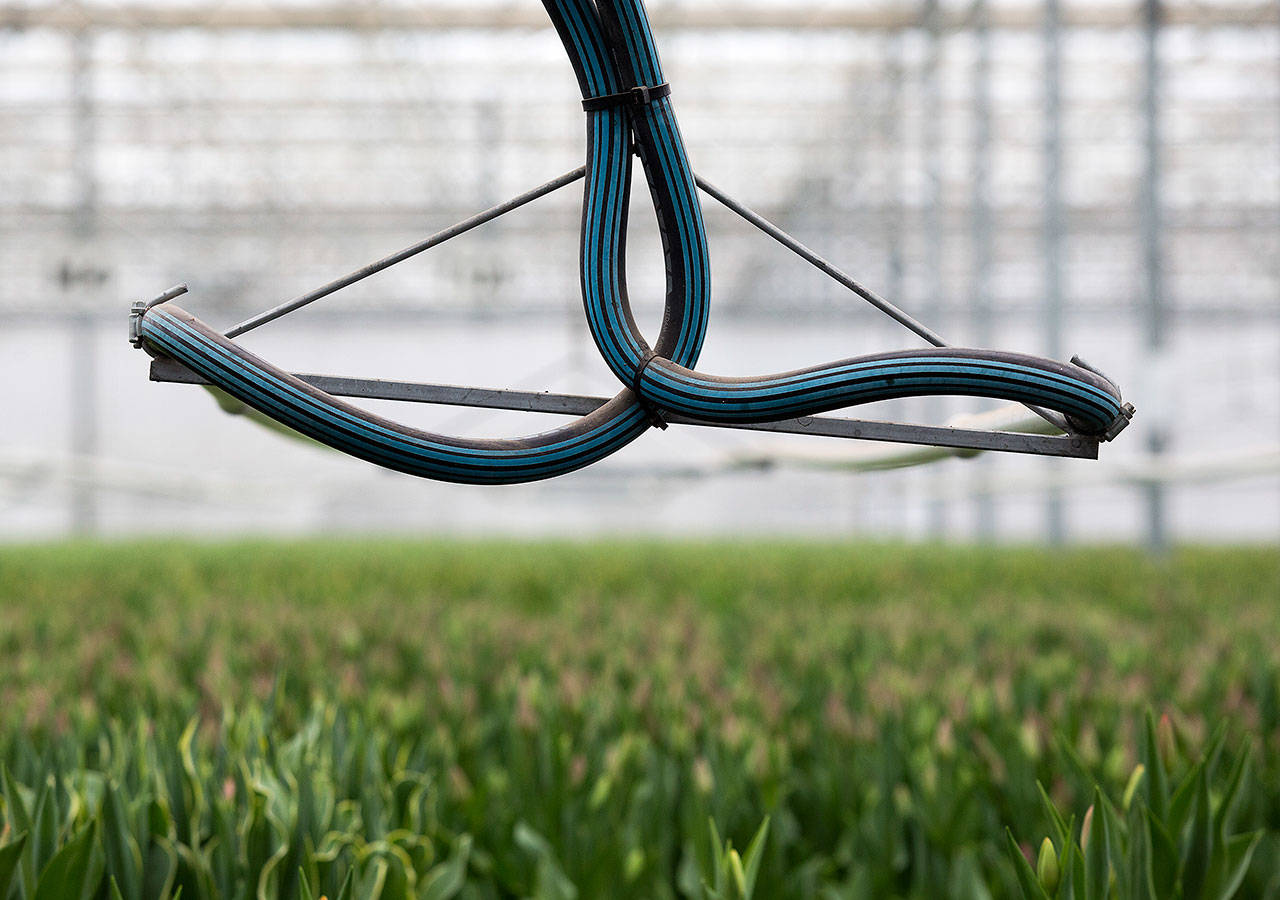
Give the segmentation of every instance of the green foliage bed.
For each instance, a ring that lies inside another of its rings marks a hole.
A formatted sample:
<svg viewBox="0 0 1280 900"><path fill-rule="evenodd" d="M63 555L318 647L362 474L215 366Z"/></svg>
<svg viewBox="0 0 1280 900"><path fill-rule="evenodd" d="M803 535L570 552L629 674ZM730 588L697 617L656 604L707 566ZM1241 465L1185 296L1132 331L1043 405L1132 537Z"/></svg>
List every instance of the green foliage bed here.
<svg viewBox="0 0 1280 900"><path fill-rule="evenodd" d="M77 545L0 547L0 898L76 898L541 897L1280 898L1280 553L1274 548L1184 550L1159 563L1127 550L1048 551L801 544L462 544L397 542Z"/></svg>

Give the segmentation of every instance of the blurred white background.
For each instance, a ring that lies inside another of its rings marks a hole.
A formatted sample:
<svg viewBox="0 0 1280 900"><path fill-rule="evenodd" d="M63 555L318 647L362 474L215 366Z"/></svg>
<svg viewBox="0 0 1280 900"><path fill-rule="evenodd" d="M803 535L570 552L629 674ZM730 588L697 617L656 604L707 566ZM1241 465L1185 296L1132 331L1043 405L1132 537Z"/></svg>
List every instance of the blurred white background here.
<svg viewBox="0 0 1280 900"><path fill-rule="evenodd" d="M315 2L62 3L7 0L0 9L0 534L16 541L69 534L421 531L445 534L772 533L1004 541L1280 541L1280 6L1270 0L908 3L654 0L651 10L694 168L956 342L1086 359L1118 379L1140 414L1098 463L990 456L889 472L818 471L785 463L791 453L864 454L855 444L675 427L651 434L599 466L552 482L511 488L456 487L399 476L225 416L200 388L148 383L146 357L126 343L127 306L185 280L192 291L181 303L212 324L228 326L581 164L584 123L568 62L535 0L337 4ZM293 370L611 395L617 390L585 332L576 276L580 189L575 186L245 337L244 344ZM720 374L758 374L921 342L707 200L716 287L702 370ZM658 242L638 184L630 279L640 321L656 332L663 283ZM424 426L474 435L540 432L554 420L514 414L386 406L387 415ZM991 404L952 398L861 407L850 415L934 422ZM780 457L770 470L740 469L735 459L760 452Z"/></svg>

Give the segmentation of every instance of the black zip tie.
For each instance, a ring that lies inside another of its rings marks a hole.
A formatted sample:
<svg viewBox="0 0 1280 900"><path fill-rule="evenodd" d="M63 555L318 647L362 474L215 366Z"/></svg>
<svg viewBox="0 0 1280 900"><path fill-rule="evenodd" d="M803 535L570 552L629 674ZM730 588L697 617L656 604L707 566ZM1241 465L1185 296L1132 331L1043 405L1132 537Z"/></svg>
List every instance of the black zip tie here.
<svg viewBox="0 0 1280 900"><path fill-rule="evenodd" d="M623 92L584 99L582 104L584 111L595 112L620 107L643 107L671 94L670 83L664 83L654 86L635 86Z"/></svg>
<svg viewBox="0 0 1280 900"><path fill-rule="evenodd" d="M631 381L630 387L638 402L647 415L651 424L664 431L668 428L668 424L663 414L663 410L643 395L639 386L643 376L648 367L658 355L650 348L642 358Z"/></svg>

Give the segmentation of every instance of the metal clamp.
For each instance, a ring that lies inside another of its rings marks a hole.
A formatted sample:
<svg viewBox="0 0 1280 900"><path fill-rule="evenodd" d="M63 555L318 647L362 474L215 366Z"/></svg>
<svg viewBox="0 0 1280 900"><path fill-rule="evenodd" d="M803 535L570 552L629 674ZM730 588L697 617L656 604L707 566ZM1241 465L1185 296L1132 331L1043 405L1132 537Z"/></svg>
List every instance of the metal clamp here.
<svg viewBox="0 0 1280 900"><path fill-rule="evenodd" d="M1124 403L1121 408L1121 413L1116 418L1100 436L1100 440L1110 442L1129 426L1137 410L1132 403ZM1099 369L1089 363L1078 355L1074 355L1071 360L1072 364L1102 378L1119 391L1117 382Z"/></svg>
<svg viewBox="0 0 1280 900"><path fill-rule="evenodd" d="M188 292L188 287L186 283L181 283L172 287L149 301L136 301L130 306L129 325L129 340L131 345L138 348L142 348L141 322L147 311L156 306L174 299Z"/></svg>
<svg viewBox="0 0 1280 900"><path fill-rule="evenodd" d="M1099 438L1106 442L1110 442L1129 426L1137 410L1132 403L1124 403L1121 409L1121 414L1109 425L1107 429Z"/></svg>
<svg viewBox="0 0 1280 900"><path fill-rule="evenodd" d="M129 343L136 348L142 347L141 328L141 321L147 309L147 305L145 301L136 301L131 304L129 318Z"/></svg>

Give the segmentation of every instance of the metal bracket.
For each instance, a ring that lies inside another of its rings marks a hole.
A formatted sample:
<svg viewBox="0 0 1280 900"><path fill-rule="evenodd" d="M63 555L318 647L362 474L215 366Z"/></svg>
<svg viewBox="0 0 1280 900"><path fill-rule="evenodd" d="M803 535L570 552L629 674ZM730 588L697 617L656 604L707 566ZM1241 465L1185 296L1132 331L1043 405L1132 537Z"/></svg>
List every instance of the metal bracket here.
<svg viewBox="0 0 1280 900"><path fill-rule="evenodd" d="M812 416L767 423L735 424L700 420L669 413L663 413L670 424L947 447L981 451L998 451L1082 459L1098 459L1098 440L1078 435L1050 436L820 416ZM439 384L296 373L297 378L318 389L336 396L579 416L589 414L609 401L604 397L495 389ZM157 358L151 364L150 379L158 383L209 384L202 376L170 358Z"/></svg>
<svg viewBox="0 0 1280 900"><path fill-rule="evenodd" d="M1128 427L1136 413L1136 409L1132 403L1124 403L1121 409L1121 413L1100 437L1101 441L1110 442ZM1071 358L1071 363L1104 379L1114 386L1116 382L1106 374L1076 354Z"/></svg>
<svg viewBox="0 0 1280 900"><path fill-rule="evenodd" d="M154 307L174 299L188 292L188 287L186 283L181 283L172 287L148 301L136 301L131 305L129 320L129 341L135 347L141 348L143 345L141 337L141 321L147 311Z"/></svg>
<svg viewBox="0 0 1280 900"><path fill-rule="evenodd" d="M1121 409L1121 414L1117 417L1100 437L1102 441L1110 442L1129 426L1136 412L1134 404L1125 402Z"/></svg>
<svg viewBox="0 0 1280 900"><path fill-rule="evenodd" d="M141 321L148 307L146 301L136 301L131 304L129 318L129 343L136 348L141 348L143 344L141 334Z"/></svg>

